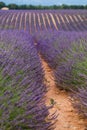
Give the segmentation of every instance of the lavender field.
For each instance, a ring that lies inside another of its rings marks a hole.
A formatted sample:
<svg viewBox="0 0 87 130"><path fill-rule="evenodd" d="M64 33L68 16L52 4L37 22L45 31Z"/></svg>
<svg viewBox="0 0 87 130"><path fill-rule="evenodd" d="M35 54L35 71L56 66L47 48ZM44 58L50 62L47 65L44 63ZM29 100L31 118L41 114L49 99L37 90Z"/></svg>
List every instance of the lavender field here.
<svg viewBox="0 0 87 130"><path fill-rule="evenodd" d="M47 10L43 11L33 11L35 10L29 11L21 11L23 10L19 11L20 10L16 11L12 11L12 10L10 11L0 11L0 27L1 29L5 28L10 29L16 29L29 31L29 33L31 33L44 30L48 30L50 29L60 31L58 30L63 31L61 30L66 31L86 31L87 29L87 12L85 9L84 11L80 10L78 11L74 10L68 11L70 10L64 10L56 11L54 10L50 11L52 10L46 11Z"/></svg>
<svg viewBox="0 0 87 130"><path fill-rule="evenodd" d="M58 111L52 111L56 103L57 105L58 99L55 103L58 94L52 97L52 93L49 99L50 103L47 103L47 95L49 92L49 86L51 86L50 89L53 89L50 82L52 81L54 83L56 90L57 88L60 92L63 91L70 93L70 98L74 99L71 102L72 106L81 117L86 119L86 127L84 124L84 128L79 129L81 126L77 126L76 130L87 130L87 10L58 10L60 11L54 10L39 10L32 10L28 11L20 10L10 10L8 11L0 11L0 130L75 130L67 126L65 129L60 126L57 120L58 118L60 123L60 117L63 113L58 116ZM52 78L48 83L46 76L46 70L43 63L47 64L49 69L52 73Z"/></svg>

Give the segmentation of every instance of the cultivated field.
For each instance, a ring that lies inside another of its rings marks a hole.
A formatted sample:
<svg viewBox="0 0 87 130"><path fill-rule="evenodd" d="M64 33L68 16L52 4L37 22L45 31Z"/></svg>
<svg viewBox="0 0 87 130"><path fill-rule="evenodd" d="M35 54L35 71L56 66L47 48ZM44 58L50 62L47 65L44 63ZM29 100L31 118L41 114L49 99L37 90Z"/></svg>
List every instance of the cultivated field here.
<svg viewBox="0 0 87 130"><path fill-rule="evenodd" d="M31 33L42 30L46 30L50 29L55 30L74 31L86 31L87 29L87 11L83 11L79 10L80 11L76 11L70 10L72 11L65 10L67 11L60 10L62 11L0 11L0 28L17 29L22 30L26 30L30 32Z"/></svg>
<svg viewBox="0 0 87 130"><path fill-rule="evenodd" d="M87 11L85 10L29 10L10 10L8 11L0 11L0 130L87 130Z"/></svg>

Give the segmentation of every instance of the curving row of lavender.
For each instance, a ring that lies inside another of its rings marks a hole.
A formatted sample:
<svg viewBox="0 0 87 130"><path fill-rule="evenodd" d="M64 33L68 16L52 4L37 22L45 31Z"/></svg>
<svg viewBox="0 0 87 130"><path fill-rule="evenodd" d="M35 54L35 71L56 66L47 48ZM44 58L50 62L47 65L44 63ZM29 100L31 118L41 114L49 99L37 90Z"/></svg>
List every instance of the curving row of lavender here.
<svg viewBox="0 0 87 130"><path fill-rule="evenodd" d="M39 33L35 33L32 35L35 42L36 44L37 42L37 46L36 47L39 52L48 63L51 68L56 69L61 63L66 61L69 57L67 59L68 54L74 53L74 50L72 53L72 47L71 49L72 45L74 45L77 41L77 44L79 44L78 41L78 39L83 39L82 43L83 41L84 43L84 39L87 39L87 32L80 32L78 33L74 31L75 32L71 32L59 31L60 32L49 30L51 31L42 31L42 32L40 31Z"/></svg>
<svg viewBox="0 0 87 130"><path fill-rule="evenodd" d="M82 31L86 31L87 29L87 12L85 9L84 11L80 10L76 11L70 10L59 10L57 11L53 10L55 11L48 10L50 11L45 10L47 11L36 10L28 11L29 10L25 11L21 10L20 12L20 10L16 11L12 11L13 10L9 11L0 11L0 28L3 29L3 28L6 29L13 29L26 30L30 32L31 33L40 31L45 30L50 30L48 29L60 31L62 30L63 31L78 31L76 32Z"/></svg>
<svg viewBox="0 0 87 130"><path fill-rule="evenodd" d="M37 33L33 35L33 37L37 43L36 47L41 56L46 60L48 64L53 70L55 78L55 81L58 86L63 89L64 89L78 92L74 95L77 99L76 106L80 109L80 113L82 110L83 112L87 117L87 32L78 32L80 33L74 32L56 32L46 31L38 34ZM78 107L79 106L81 107Z"/></svg>
<svg viewBox="0 0 87 130"><path fill-rule="evenodd" d="M52 107L48 107L45 105L45 101L44 97L46 92L47 91L45 86L43 83L43 78L44 74L42 68L41 63L36 50L33 44L33 40L29 34L22 31L21 32L17 31L7 30L9 31L0 31L0 129L3 130L49 130L53 130L53 126L51 122L52 118L53 120L55 119L55 115L53 115L49 117L49 113L48 110Z"/></svg>

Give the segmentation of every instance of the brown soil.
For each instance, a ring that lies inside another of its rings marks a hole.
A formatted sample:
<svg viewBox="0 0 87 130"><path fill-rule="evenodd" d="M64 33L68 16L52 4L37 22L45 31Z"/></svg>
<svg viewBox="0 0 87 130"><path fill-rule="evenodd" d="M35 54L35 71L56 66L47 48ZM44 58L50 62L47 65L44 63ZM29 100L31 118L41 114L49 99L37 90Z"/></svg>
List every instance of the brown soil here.
<svg viewBox="0 0 87 130"><path fill-rule="evenodd" d="M71 99L69 95L69 92L67 92L63 90L63 91L58 89L58 88L55 84L53 76L52 77L53 73L52 70L48 67L47 63L43 60L42 61L43 66L45 73L45 80L46 78L45 82L49 89L47 93L47 99L46 104L49 105L54 102L55 102L54 108L50 110L51 115L54 111L58 110L57 111L57 112L59 115L57 119L57 121L55 125L55 130L87 130L87 120L82 118L82 116L81 118L73 107L70 99Z"/></svg>

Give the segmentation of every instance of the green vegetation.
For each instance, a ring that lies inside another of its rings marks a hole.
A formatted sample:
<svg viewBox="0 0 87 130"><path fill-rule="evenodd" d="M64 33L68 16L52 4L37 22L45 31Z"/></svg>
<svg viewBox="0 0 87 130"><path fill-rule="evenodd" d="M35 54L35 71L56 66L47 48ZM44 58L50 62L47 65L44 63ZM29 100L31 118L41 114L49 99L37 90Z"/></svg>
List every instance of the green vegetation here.
<svg viewBox="0 0 87 130"><path fill-rule="evenodd" d="M57 10L55 9L87 9L87 5L65 5L67 4L57 5L48 6L38 5L19 5L12 3L8 5L7 6L4 2L0 2L0 9L3 7L8 7L10 9L18 9L31 10L38 10L51 9L51 10L53 9Z"/></svg>

